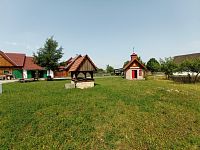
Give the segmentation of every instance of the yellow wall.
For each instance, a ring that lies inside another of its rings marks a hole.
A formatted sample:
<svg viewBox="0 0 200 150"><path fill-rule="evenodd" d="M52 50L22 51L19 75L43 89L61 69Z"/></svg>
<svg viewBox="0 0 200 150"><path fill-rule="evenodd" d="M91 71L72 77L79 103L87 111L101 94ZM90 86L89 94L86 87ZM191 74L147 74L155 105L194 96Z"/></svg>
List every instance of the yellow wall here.
<svg viewBox="0 0 200 150"><path fill-rule="evenodd" d="M1 54L0 57L0 67L9 67L13 66L10 62L5 59Z"/></svg>

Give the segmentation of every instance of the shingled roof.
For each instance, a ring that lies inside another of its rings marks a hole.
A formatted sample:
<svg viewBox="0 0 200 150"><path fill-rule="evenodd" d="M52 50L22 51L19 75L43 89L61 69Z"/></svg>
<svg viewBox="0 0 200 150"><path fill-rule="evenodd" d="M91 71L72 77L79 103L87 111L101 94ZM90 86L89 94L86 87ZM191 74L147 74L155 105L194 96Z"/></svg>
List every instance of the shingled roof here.
<svg viewBox="0 0 200 150"><path fill-rule="evenodd" d="M43 68L38 65L34 63L33 58L33 57L26 56L25 54L17 53L5 53L2 51L0 51L0 54L8 61L16 67L22 67L23 69L30 70L42 70Z"/></svg>
<svg viewBox="0 0 200 150"><path fill-rule="evenodd" d="M76 71L80 65L83 61L85 57L86 56L82 56L77 59L76 60L70 68L69 71L71 72L72 71Z"/></svg>
<svg viewBox="0 0 200 150"><path fill-rule="evenodd" d="M135 62L137 62L140 66L146 70L148 69L137 59L134 59L130 61L129 62L127 65L125 65L123 69L126 70L129 66Z"/></svg>
<svg viewBox="0 0 200 150"><path fill-rule="evenodd" d="M194 54L190 54L182 55L174 56L174 62L178 64L182 63L183 61L188 60L199 58L200 60L200 53L192 53Z"/></svg>
<svg viewBox="0 0 200 150"><path fill-rule="evenodd" d="M80 55L75 56L77 57L72 58L72 57L65 62L67 63L66 70L67 70L71 69L70 68L75 62L78 58L83 57Z"/></svg>
<svg viewBox="0 0 200 150"><path fill-rule="evenodd" d="M25 59L25 63L23 67L25 70L42 70L44 69L40 66L34 63L33 58L34 57L26 57Z"/></svg>
<svg viewBox="0 0 200 150"><path fill-rule="evenodd" d="M96 65L95 65L89 57L88 55L83 56L79 55L77 56L76 56L73 60L67 67L67 68L69 71L70 72L78 71L85 61L86 60L88 60L93 67L94 68L93 71L96 71L97 69ZM87 70L86 70L84 71L89 71Z"/></svg>
<svg viewBox="0 0 200 150"><path fill-rule="evenodd" d="M25 54L15 53L4 53L8 58L18 66L23 66L24 64L25 57L26 55Z"/></svg>

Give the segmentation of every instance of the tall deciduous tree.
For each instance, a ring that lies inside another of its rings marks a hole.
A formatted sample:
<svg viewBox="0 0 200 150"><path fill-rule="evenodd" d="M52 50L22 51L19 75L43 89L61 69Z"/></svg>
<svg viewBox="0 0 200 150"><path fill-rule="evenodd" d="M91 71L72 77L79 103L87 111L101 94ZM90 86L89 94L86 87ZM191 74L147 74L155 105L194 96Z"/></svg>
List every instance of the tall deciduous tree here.
<svg viewBox="0 0 200 150"><path fill-rule="evenodd" d="M114 72L114 68L112 66L108 65L107 65L106 69L107 73L113 73Z"/></svg>
<svg viewBox="0 0 200 150"><path fill-rule="evenodd" d="M160 64L159 63L155 58L151 58L147 63L147 65L146 65L148 70L152 72L153 74L153 72L157 72L160 71Z"/></svg>
<svg viewBox="0 0 200 150"><path fill-rule="evenodd" d="M57 68L59 64L59 60L62 58L63 54L62 50L64 49L61 47L58 48L58 43L57 41L53 39L53 35L52 37L48 38L45 43L43 47L39 48L36 54L35 53L33 54L35 62L39 65L46 68L49 72L50 75L50 70L54 70L53 71Z"/></svg>
<svg viewBox="0 0 200 150"><path fill-rule="evenodd" d="M170 58L166 58L163 60L164 59L160 59L161 68L161 72L162 70L165 74L167 78L168 80L169 78L169 76L174 74L172 73L175 72L177 69L177 65L174 63L173 58L169 57Z"/></svg>

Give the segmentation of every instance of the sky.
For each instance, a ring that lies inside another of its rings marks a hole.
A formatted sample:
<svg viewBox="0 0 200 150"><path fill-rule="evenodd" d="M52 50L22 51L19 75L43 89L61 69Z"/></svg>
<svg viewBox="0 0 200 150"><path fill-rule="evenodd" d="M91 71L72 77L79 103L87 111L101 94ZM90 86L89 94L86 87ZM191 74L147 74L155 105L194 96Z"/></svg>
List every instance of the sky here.
<svg viewBox="0 0 200 150"><path fill-rule="evenodd" d="M200 0L0 0L0 50L7 52L14 52L25 53L31 55L44 45L46 39L52 36L63 48L64 55L61 61L63 61L78 54L88 54L97 66L105 69L107 64L117 68L122 67L125 61L130 60L130 56L133 52L133 46L135 51L145 63L151 58L156 58L158 61L160 58L171 57L183 54L196 53L200 52Z"/></svg>

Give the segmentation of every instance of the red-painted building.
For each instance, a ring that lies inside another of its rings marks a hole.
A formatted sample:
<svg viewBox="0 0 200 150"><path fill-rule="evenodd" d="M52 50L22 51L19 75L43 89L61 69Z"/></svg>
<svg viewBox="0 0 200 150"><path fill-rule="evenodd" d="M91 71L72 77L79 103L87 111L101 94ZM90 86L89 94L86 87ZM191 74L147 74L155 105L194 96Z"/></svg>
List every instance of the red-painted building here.
<svg viewBox="0 0 200 150"><path fill-rule="evenodd" d="M131 59L127 65L123 68L124 70L124 74L126 79L133 80L140 80L144 79L145 73L147 69L146 68L138 59L138 57L136 53L134 53L131 55Z"/></svg>

